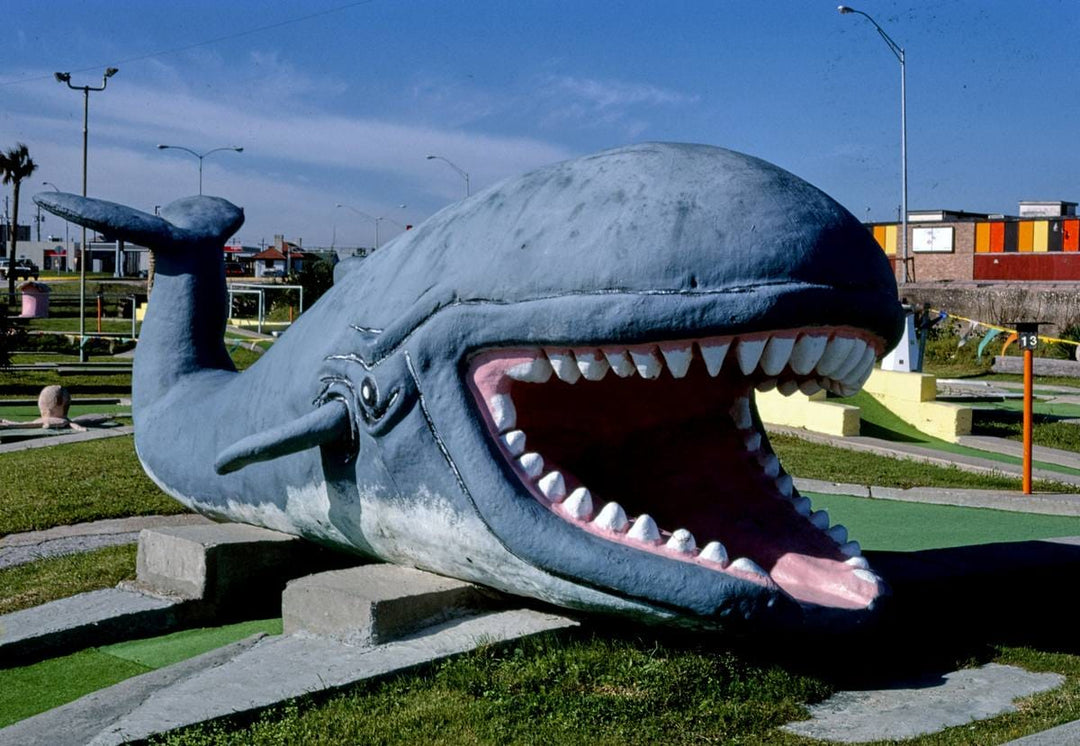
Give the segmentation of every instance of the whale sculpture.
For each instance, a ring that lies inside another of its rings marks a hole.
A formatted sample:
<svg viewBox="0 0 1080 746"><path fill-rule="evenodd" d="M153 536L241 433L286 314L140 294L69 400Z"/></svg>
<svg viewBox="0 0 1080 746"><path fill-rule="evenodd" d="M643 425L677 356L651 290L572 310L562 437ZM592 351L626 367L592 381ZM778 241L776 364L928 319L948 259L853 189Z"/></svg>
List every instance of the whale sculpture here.
<svg viewBox="0 0 1080 746"><path fill-rule="evenodd" d="M865 619L886 591L852 540L794 489L770 447L754 404L754 388L852 393L866 380L875 359L897 342L903 318L890 265L863 225L827 195L776 166L742 154L710 146L651 143L617 149L557 164L502 183L443 210L368 258L339 263L334 286L247 371L237 374L221 341L227 313L221 247L243 222L243 211L219 197L182 198L153 216L120 205L58 193L36 195L35 202L61 217L154 249L157 276L134 362L133 403L138 456L153 481L184 504L213 518L261 525L345 549L570 607L690 626L733 629L750 622L785 625Z"/></svg>

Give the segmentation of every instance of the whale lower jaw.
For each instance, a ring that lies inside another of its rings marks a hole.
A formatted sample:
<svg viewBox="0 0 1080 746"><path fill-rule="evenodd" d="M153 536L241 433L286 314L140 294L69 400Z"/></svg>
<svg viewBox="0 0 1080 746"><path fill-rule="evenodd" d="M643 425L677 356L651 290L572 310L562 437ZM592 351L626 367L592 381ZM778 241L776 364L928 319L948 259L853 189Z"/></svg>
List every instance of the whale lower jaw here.
<svg viewBox="0 0 1080 746"><path fill-rule="evenodd" d="M800 495L772 452L752 404L753 389L811 393L824 389L843 396L857 392L868 377L884 342L853 327L819 327L626 345L588 345L488 348L471 357L467 380L489 432L521 484L515 494L540 502L552 517L615 544L677 562L686 562L784 593L801 604L844 610L867 609L886 591L842 525L831 525L826 511L813 511L809 499Z"/></svg>

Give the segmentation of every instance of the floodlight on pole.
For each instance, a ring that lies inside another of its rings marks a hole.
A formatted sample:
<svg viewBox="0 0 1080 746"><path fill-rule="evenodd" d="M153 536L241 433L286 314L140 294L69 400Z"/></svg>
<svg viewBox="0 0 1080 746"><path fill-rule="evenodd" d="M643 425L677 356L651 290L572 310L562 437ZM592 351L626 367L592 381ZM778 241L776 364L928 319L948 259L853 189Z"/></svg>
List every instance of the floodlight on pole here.
<svg viewBox="0 0 1080 746"><path fill-rule="evenodd" d="M162 144L158 144L156 148L160 150L167 149L174 149L184 151L196 157L199 163L199 189L198 193L202 196L203 172L203 159L210 154L221 151L231 151L239 153L243 152L244 148L235 146L225 146L212 149L203 153L199 153L187 147L181 146Z"/></svg>
<svg viewBox="0 0 1080 746"><path fill-rule="evenodd" d="M466 197L470 196L470 181L469 174L449 160L444 157L436 155L427 155L426 160L440 160L444 162L459 174L465 180Z"/></svg>
<svg viewBox="0 0 1080 746"><path fill-rule="evenodd" d="M900 63L901 79L901 234L901 250L900 254L901 268L901 283L906 283L908 279L908 213L907 158L906 117L906 57L904 48L892 39L872 17L864 12L841 4L837 9L841 15L850 14L860 15L868 19Z"/></svg>
<svg viewBox="0 0 1080 746"><path fill-rule="evenodd" d="M82 91L84 95L83 142L82 197L87 197L87 162L88 140L88 115L89 95L91 91L104 91L110 78L114 76L119 70L114 67L108 67L103 75L101 87L97 87L88 85L76 86L71 83L71 74L67 72L59 72L53 73L57 82L65 83L70 89ZM80 273L79 328L80 340L79 355L81 363L86 361L85 304L87 248L86 229L83 225L80 249Z"/></svg>

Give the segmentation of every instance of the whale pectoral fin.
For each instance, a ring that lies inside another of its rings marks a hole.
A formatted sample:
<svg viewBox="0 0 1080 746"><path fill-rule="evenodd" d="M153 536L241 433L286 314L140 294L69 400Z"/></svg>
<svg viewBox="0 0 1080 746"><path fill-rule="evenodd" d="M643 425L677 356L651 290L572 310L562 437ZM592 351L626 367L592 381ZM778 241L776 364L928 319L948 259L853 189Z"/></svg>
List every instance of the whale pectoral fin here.
<svg viewBox="0 0 1080 746"><path fill-rule="evenodd" d="M351 419L347 405L340 400L330 400L312 412L285 424L244 438L224 450L215 461L214 468L217 473L223 475L236 471L248 465L303 451L314 447L348 439L351 434Z"/></svg>

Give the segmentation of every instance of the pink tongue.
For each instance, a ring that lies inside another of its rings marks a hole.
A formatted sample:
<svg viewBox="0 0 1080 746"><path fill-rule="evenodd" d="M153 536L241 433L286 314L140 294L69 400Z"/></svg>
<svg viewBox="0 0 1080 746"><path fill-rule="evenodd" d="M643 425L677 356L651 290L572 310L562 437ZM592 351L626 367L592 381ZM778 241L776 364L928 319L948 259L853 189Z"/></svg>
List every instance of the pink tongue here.
<svg viewBox="0 0 1080 746"><path fill-rule="evenodd" d="M863 579L855 575L849 566L835 560L790 553L779 557L770 572L773 579L786 593L803 602L838 608L851 609L865 608L878 594L877 584Z"/></svg>

